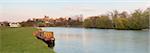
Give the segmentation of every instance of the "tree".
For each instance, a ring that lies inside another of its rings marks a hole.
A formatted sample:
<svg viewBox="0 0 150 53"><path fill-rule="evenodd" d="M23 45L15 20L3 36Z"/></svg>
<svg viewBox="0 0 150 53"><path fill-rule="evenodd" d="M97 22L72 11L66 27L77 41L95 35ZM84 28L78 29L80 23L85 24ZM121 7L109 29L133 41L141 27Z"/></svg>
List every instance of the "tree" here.
<svg viewBox="0 0 150 53"><path fill-rule="evenodd" d="M96 28L96 19L100 17L98 16L90 16L92 17L88 17L88 18L84 20L83 25L84 27L95 28Z"/></svg>
<svg viewBox="0 0 150 53"><path fill-rule="evenodd" d="M110 14L112 18L113 20L113 18L117 18L119 15L118 11L116 10L112 11L114 12L110 12Z"/></svg>
<svg viewBox="0 0 150 53"><path fill-rule="evenodd" d="M142 13L143 19L142 18L143 24L143 28L149 28L150 24L149 22L150 18L150 8L148 8Z"/></svg>
<svg viewBox="0 0 150 53"><path fill-rule="evenodd" d="M120 13L119 16L121 18L127 18L128 17L128 13L125 11L124 11Z"/></svg>
<svg viewBox="0 0 150 53"><path fill-rule="evenodd" d="M114 28L117 29L122 29L120 30L125 29L129 29L128 26L129 26L129 22L127 18L116 18L112 21L114 21Z"/></svg>
<svg viewBox="0 0 150 53"><path fill-rule="evenodd" d="M129 28L135 30L140 30L144 28L144 27L143 23L144 24L143 20L144 22L142 12L141 10L135 10L135 12L130 15L132 15L130 19L129 17L130 25L129 23Z"/></svg>
<svg viewBox="0 0 150 53"><path fill-rule="evenodd" d="M108 14L111 16L106 15L96 16L92 16L87 19L84 20L84 24L82 24L86 27L90 27L94 28L92 27L97 28L111 28L125 30L137 30L146 29L150 27L150 22L149 24L150 16L150 8L148 8L144 11L139 10L135 10L135 12L134 12L130 14L129 14L125 11L124 11L120 13L119 14L117 10L116 10L112 12L110 13L112 14ZM111 18L113 19L108 19Z"/></svg>
<svg viewBox="0 0 150 53"><path fill-rule="evenodd" d="M104 29L112 28L112 22L109 18L109 16L104 15L96 19L96 27L99 28L106 28Z"/></svg>
<svg viewBox="0 0 150 53"><path fill-rule="evenodd" d="M92 20L88 19L85 19L83 23L83 26L87 28L93 27L92 26Z"/></svg>

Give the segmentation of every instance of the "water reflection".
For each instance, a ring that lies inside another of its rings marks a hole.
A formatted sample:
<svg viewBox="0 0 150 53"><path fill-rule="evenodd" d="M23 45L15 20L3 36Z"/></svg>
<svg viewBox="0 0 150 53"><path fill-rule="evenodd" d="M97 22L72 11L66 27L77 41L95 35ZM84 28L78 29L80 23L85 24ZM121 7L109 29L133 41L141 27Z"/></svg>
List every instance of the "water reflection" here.
<svg viewBox="0 0 150 53"><path fill-rule="evenodd" d="M56 39L55 44L56 42L54 49L56 52L57 53L148 53L148 48L149 44L148 46L149 32L147 31L133 31L119 30L115 30L99 29L92 29L76 28L67 28L55 27L51 27L49 28L42 28L46 31L53 31L55 35Z"/></svg>

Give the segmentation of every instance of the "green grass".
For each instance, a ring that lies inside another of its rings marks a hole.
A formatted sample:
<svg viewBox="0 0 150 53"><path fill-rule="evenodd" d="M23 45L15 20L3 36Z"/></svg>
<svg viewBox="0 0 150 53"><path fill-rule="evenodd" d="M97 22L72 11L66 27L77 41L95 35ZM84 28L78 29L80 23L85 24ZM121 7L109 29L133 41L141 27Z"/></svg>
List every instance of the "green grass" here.
<svg viewBox="0 0 150 53"><path fill-rule="evenodd" d="M0 28L0 53L55 53L53 49L49 48L48 48L46 44L40 40L36 39L32 34L33 30L34 31L38 29L30 27L26 27L22 28L24 27L20 28L10 28L6 27L8 28Z"/></svg>

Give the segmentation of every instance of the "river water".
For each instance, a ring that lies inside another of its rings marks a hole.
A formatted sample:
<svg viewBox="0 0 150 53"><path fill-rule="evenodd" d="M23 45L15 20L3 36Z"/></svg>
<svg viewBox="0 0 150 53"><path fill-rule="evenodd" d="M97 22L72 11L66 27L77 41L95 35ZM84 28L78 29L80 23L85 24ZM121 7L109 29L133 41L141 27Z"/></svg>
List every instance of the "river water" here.
<svg viewBox="0 0 150 53"><path fill-rule="evenodd" d="M41 28L45 31L53 31L56 39L55 44L54 51L57 53L149 53L149 43L150 39L149 41L150 36L149 34L149 30L134 31L132 30L121 30L105 29L94 29L78 28L73 28L57 27L43 27L45 28Z"/></svg>

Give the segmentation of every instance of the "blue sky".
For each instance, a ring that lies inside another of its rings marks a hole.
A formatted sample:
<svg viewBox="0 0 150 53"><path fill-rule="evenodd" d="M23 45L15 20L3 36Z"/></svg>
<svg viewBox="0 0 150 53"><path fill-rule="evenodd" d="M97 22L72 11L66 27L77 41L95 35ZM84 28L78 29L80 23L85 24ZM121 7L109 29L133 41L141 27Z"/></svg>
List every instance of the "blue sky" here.
<svg viewBox="0 0 150 53"><path fill-rule="evenodd" d="M115 10L122 11L126 11L131 12L135 10L136 9L144 9L148 7L150 7L150 0L131 0L133 1L129 0L0 0L0 21L11 21L13 22L26 20L30 18L43 17L45 15L47 15L51 17L60 17L71 16L81 14L86 17L91 16L103 14L105 14L111 11Z"/></svg>

